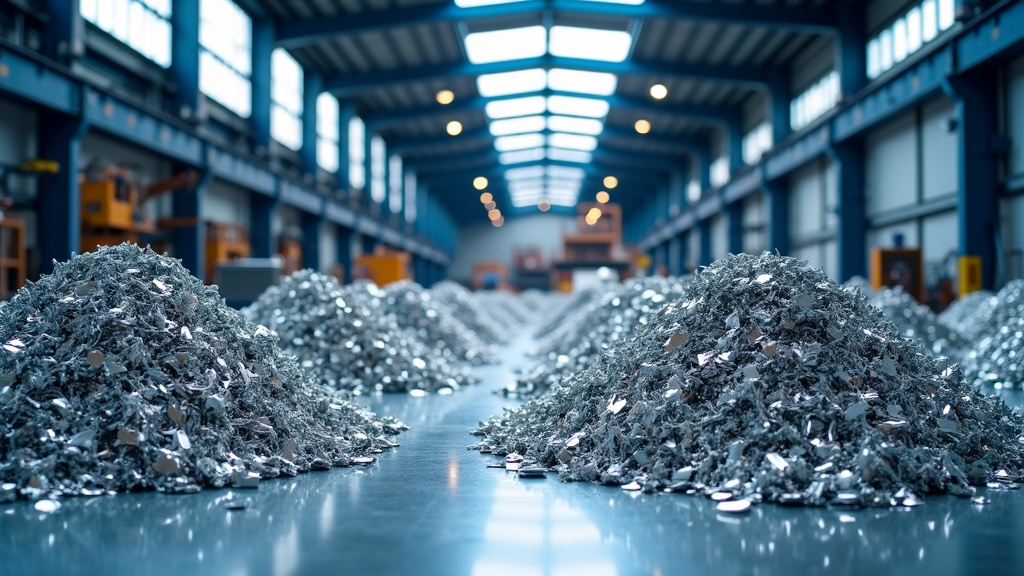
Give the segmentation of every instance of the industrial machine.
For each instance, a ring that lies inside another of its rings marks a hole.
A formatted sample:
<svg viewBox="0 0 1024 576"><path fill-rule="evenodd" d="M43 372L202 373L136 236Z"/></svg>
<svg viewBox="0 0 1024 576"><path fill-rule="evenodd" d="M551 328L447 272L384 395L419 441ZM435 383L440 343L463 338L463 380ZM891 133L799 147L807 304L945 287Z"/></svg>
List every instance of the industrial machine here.
<svg viewBox="0 0 1024 576"><path fill-rule="evenodd" d="M278 238L278 248L277 253L283 260L283 264L282 275L287 276L301 269L302 267L302 247L301 242L298 238L287 235L283 235Z"/></svg>
<svg viewBox="0 0 1024 576"><path fill-rule="evenodd" d="M220 284L222 280L219 276L219 267L226 263L249 257L251 252L250 242L247 229L243 225L231 223L217 222L207 222L205 232L206 239L205 246L205 276L207 283L213 283Z"/></svg>
<svg viewBox="0 0 1024 576"><path fill-rule="evenodd" d="M475 290L487 290L506 289L508 286L508 268L506 264L502 262L481 262L474 264L472 274L472 285Z"/></svg>
<svg viewBox="0 0 1024 576"><path fill-rule="evenodd" d="M54 174L60 172L60 165L55 161L43 159L32 159L17 165L0 165L0 299L8 300L25 284L28 277L28 256L25 220L15 215L17 209L31 207L35 201L35 195L23 187L18 187L11 177L33 177L43 174Z"/></svg>
<svg viewBox="0 0 1024 576"><path fill-rule="evenodd" d="M157 227L146 211L146 202L170 191L194 189L199 177L198 171L187 170L141 189L130 172L123 167L94 165L84 169L80 179L81 212L82 218L81 248L85 251L101 246L115 245L124 242L139 243L143 235L156 233Z"/></svg>
<svg viewBox="0 0 1024 576"><path fill-rule="evenodd" d="M574 272L582 270L591 271L601 268L607 268L616 272L620 279L625 279L631 264L622 245L622 217L621 208L618 204L610 203L604 204L587 202L577 204L577 229L575 233L563 235L563 259L553 263L556 274L556 286L561 291L572 291Z"/></svg>
<svg viewBox="0 0 1024 576"><path fill-rule="evenodd" d="M537 289L546 291L551 289L551 269L539 248L524 248L515 250L513 259L514 265L515 284L520 290Z"/></svg>
<svg viewBox="0 0 1024 576"><path fill-rule="evenodd" d="M411 278L411 256L407 252L378 249L374 254L362 255L356 258L355 264L357 268L365 271L370 280L379 286L383 286L398 281Z"/></svg>
<svg viewBox="0 0 1024 576"><path fill-rule="evenodd" d="M887 287L900 286L920 303L925 303L923 258L921 248L893 248L885 249L876 247L871 249L870 258L869 281L872 288L877 291Z"/></svg>

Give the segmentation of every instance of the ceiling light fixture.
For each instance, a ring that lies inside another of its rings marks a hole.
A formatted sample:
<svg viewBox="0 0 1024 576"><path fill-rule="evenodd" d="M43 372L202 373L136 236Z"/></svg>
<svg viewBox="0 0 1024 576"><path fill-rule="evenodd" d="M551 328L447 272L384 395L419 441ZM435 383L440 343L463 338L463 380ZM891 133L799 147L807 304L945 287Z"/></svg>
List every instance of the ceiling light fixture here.
<svg viewBox="0 0 1024 576"><path fill-rule="evenodd" d="M482 176L477 176L479 177L474 178L473 183L474 188L478 190L483 190L487 187L489 183L487 178Z"/></svg>
<svg viewBox="0 0 1024 576"><path fill-rule="evenodd" d="M667 97L668 91L666 87L662 84L653 84L650 89L650 93L651 97L657 100L661 100Z"/></svg>
<svg viewBox="0 0 1024 576"><path fill-rule="evenodd" d="M603 180L604 186L609 189L614 189L618 184L618 179L614 176L606 176Z"/></svg>
<svg viewBox="0 0 1024 576"><path fill-rule="evenodd" d="M493 221L496 220L501 217L501 214L499 210L495 209L492 209L488 211L488 215L489 219Z"/></svg>
<svg viewBox="0 0 1024 576"><path fill-rule="evenodd" d="M481 203L486 204L492 201L493 200L493 196L490 192L485 192L480 195L480 199Z"/></svg>
<svg viewBox="0 0 1024 576"><path fill-rule="evenodd" d="M457 121L451 121L447 124L446 129L447 133L451 136L455 136L459 135L462 131L462 124Z"/></svg>
<svg viewBox="0 0 1024 576"><path fill-rule="evenodd" d="M448 105L454 101L454 93L450 90L445 89L437 92L436 96L436 100L439 104L444 105Z"/></svg>
<svg viewBox="0 0 1024 576"><path fill-rule="evenodd" d="M607 191L601 190L596 194L596 198L597 202L603 204L607 203L610 199L610 195Z"/></svg>
<svg viewBox="0 0 1024 576"><path fill-rule="evenodd" d="M634 126L637 133L642 134L648 134L651 129L651 125L649 121L645 119L640 119L636 121Z"/></svg>
<svg viewBox="0 0 1024 576"><path fill-rule="evenodd" d="M550 209L551 205L549 201L543 198L537 205L538 209L542 212L546 212Z"/></svg>

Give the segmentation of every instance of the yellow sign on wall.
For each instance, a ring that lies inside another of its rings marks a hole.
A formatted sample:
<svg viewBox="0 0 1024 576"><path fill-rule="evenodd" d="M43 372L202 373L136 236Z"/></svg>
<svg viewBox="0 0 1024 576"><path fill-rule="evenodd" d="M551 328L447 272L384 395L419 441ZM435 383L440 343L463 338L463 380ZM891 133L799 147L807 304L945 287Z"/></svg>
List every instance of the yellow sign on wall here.
<svg viewBox="0 0 1024 576"><path fill-rule="evenodd" d="M958 270L959 296L962 297L967 294L978 291L982 289L982 259L978 256L961 256L958 261Z"/></svg>

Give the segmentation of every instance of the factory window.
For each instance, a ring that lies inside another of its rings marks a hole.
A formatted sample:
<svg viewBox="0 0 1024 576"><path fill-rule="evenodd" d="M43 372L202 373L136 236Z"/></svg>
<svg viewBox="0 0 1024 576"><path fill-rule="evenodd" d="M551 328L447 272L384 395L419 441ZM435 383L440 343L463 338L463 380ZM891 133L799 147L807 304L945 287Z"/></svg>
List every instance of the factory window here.
<svg viewBox="0 0 1024 576"><path fill-rule="evenodd" d="M405 178L404 203L405 207L404 212L406 222L412 223L416 221L417 193L417 178L415 173L410 171L405 174Z"/></svg>
<svg viewBox="0 0 1024 576"><path fill-rule="evenodd" d="M742 140L742 150L744 163L751 166L760 160L764 153L771 149L773 136L772 125L768 122L763 122L744 136Z"/></svg>
<svg viewBox="0 0 1024 576"><path fill-rule="evenodd" d="M359 190L363 190L366 185L365 156L365 125L359 117L354 117L349 121L348 132L349 156L348 160L349 164L349 184L352 189Z"/></svg>
<svg viewBox="0 0 1024 576"><path fill-rule="evenodd" d="M791 126L793 130L800 130L830 110L837 104L839 96L839 75L837 71L832 71L820 79L798 96L791 103Z"/></svg>
<svg viewBox="0 0 1024 576"><path fill-rule="evenodd" d="M320 167L328 172L333 173L339 169L339 102L333 95L325 92L320 94L317 99L317 162Z"/></svg>
<svg viewBox="0 0 1024 576"><path fill-rule="evenodd" d="M81 17L113 36L155 63L166 68L171 65L171 26L169 20L171 16L172 8L170 0L82 0L79 5Z"/></svg>
<svg viewBox="0 0 1024 576"><path fill-rule="evenodd" d="M927 43L937 37L938 33L952 27L955 21L955 0L925 0L912 7L898 18L889 26L870 39L867 46L867 76L873 80L919 50Z"/></svg>
<svg viewBox="0 0 1024 576"><path fill-rule="evenodd" d="M374 135L370 141L371 154L370 165L371 171L370 194L373 201L377 203L383 203L386 198L386 173L387 169L386 150L386 144L382 137L378 135Z"/></svg>
<svg viewBox="0 0 1024 576"><path fill-rule="evenodd" d="M720 187L725 185L730 180L730 173L729 158L723 156L712 162L710 168L710 182L713 187Z"/></svg>
<svg viewBox="0 0 1024 576"><path fill-rule="evenodd" d="M296 60L284 49L278 48L272 52L271 134L274 139L292 150L298 150L302 144L303 84L303 70Z"/></svg>
<svg viewBox="0 0 1024 576"><path fill-rule="evenodd" d="M397 213L402 210L403 196L402 198L404 181L403 174L403 165L402 158L397 155L392 155L389 160L389 166L388 170L389 176L389 186L388 196L389 208L392 213Z"/></svg>
<svg viewBox="0 0 1024 576"><path fill-rule="evenodd" d="M252 45L251 41L252 31L251 19L242 9L229 0L200 0L200 91L240 116L247 117L251 114L251 76Z"/></svg>

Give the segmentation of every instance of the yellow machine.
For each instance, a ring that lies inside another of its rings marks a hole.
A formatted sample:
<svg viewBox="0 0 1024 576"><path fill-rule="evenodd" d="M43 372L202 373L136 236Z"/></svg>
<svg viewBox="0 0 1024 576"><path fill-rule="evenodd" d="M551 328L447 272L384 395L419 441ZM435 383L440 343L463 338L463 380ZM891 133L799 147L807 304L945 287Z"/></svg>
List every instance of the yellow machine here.
<svg viewBox="0 0 1024 576"><path fill-rule="evenodd" d="M231 223L213 222L206 222L205 252L205 281L210 284L217 283L216 273L217 267L220 263L238 259L249 258L251 250L247 229L243 225Z"/></svg>
<svg viewBox="0 0 1024 576"><path fill-rule="evenodd" d="M395 252L379 252L372 255L363 255L356 258L355 265L365 270L372 281L380 287L391 283L410 278L411 259L409 254L405 252L393 251Z"/></svg>
<svg viewBox="0 0 1024 576"><path fill-rule="evenodd" d="M198 173L193 170L184 171L168 179L157 182L141 190L129 172L123 168L113 166L89 167L83 173L80 186L82 226L81 249L86 252L97 246L114 245L124 242L138 243L142 234L153 234L158 228L146 212L145 202L167 192L184 189L193 189L198 181Z"/></svg>

